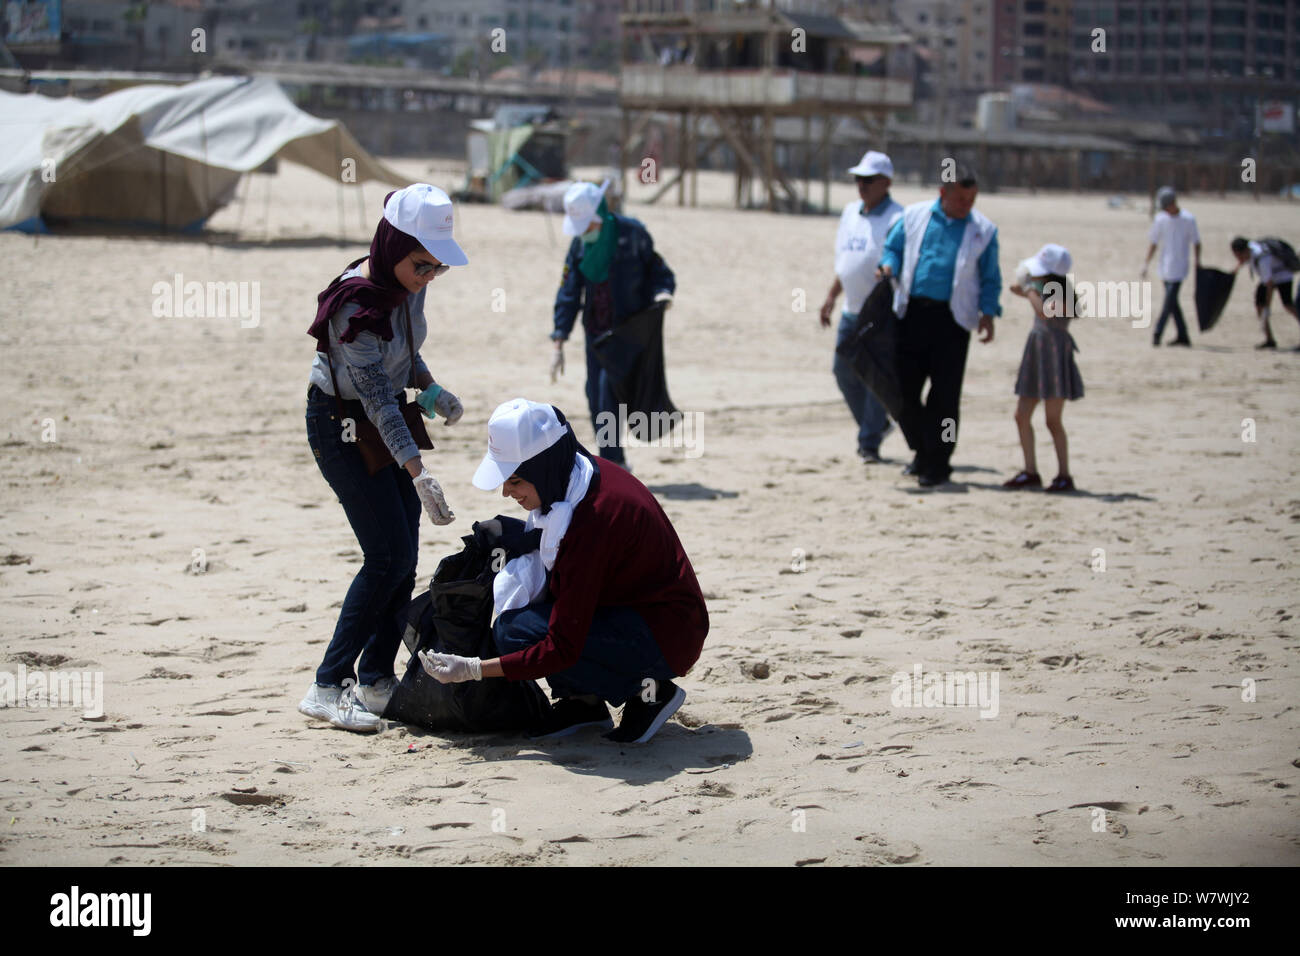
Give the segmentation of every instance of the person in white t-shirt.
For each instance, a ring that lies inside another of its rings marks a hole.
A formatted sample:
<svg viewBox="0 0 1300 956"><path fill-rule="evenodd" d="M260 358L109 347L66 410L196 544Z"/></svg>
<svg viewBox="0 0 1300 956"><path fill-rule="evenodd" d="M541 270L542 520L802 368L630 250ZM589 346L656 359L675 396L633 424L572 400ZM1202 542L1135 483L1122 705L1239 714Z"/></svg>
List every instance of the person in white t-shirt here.
<svg viewBox="0 0 1300 956"><path fill-rule="evenodd" d="M1196 269L1201 267L1201 242L1195 218L1189 213L1180 209L1174 188L1166 186L1157 191L1156 204L1159 209L1149 230L1149 247L1141 274L1146 279L1149 264L1159 245L1161 252L1159 270L1165 289L1164 302L1154 331L1153 344L1158 346L1168 319L1173 318L1177 328L1177 337L1169 344L1179 346L1191 346L1186 324L1178 299L1180 288L1189 271L1188 247L1194 248Z"/></svg>
<svg viewBox="0 0 1300 956"><path fill-rule="evenodd" d="M1294 275L1277 256L1272 253L1263 241L1249 241L1242 237L1235 237L1231 242L1231 249L1238 262L1234 273L1243 265L1249 263L1249 270L1258 280L1255 292L1255 305L1266 339L1256 347L1260 349L1275 349L1277 345L1270 328L1270 309L1273 292L1277 290L1281 304L1293 317L1300 318L1293 301L1292 286Z"/></svg>
<svg viewBox="0 0 1300 956"><path fill-rule="evenodd" d="M838 353L838 347L852 331L857 315L876 284L875 272L888 231L902 215L904 208L889 195L893 172L892 162L886 154L869 150L849 173L855 176L860 199L846 205L841 213L835 247L835 280L820 311L820 325L829 329L838 296L843 292L845 299L838 329L833 371L837 383L858 425L857 453L866 463L882 462L879 452L881 441L892 428L883 405L858 377L849 361Z"/></svg>

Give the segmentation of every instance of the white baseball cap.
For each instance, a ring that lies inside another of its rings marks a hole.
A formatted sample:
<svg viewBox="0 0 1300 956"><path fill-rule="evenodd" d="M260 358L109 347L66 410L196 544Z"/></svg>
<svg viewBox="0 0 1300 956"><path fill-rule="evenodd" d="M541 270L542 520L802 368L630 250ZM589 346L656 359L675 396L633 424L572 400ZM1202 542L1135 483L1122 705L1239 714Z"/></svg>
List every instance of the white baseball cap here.
<svg viewBox="0 0 1300 956"><path fill-rule="evenodd" d="M1049 244L1041 248L1036 254L1025 261L1027 267L1031 276L1064 275L1068 272L1072 265L1072 256L1066 248L1058 244Z"/></svg>
<svg viewBox="0 0 1300 956"><path fill-rule="evenodd" d="M570 236L578 236L583 234L596 216L599 205L611 181L606 179L600 187L588 182L576 182L569 187L564 196L565 217L562 226L563 233Z"/></svg>
<svg viewBox="0 0 1300 956"><path fill-rule="evenodd" d="M549 448L561 439L569 427L560 423L551 405L517 398L500 405L495 409L488 422L488 451L472 478L473 485L482 490L494 490L513 474L521 464Z"/></svg>
<svg viewBox="0 0 1300 956"><path fill-rule="evenodd" d="M855 176L869 176L880 175L892 178L894 174L894 170L892 162L886 154L876 151L868 151L863 156L858 165L849 169L848 173Z"/></svg>
<svg viewBox="0 0 1300 956"><path fill-rule="evenodd" d="M387 201L384 208L384 218L395 228L416 238L427 252L448 265L459 266L469 263L465 253L452 237L454 215L451 200L443 190L425 183L415 183L395 192Z"/></svg>

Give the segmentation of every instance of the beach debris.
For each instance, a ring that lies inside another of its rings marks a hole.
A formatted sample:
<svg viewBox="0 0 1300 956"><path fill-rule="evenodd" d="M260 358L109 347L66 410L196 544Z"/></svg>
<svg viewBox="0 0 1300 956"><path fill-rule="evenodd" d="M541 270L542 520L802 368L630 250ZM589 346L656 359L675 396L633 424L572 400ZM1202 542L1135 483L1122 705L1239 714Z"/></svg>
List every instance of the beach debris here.
<svg viewBox="0 0 1300 956"><path fill-rule="evenodd" d="M753 679L761 680L769 677L771 672L770 667L766 662L757 662L741 663L741 670L742 674Z"/></svg>

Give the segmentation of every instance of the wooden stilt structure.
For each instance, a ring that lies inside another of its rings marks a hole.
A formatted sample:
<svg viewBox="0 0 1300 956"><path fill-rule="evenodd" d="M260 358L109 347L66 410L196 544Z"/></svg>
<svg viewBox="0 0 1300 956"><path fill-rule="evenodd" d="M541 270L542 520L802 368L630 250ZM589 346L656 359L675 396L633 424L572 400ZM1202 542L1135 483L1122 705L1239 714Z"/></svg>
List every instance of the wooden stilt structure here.
<svg viewBox="0 0 1300 956"><path fill-rule="evenodd" d="M887 75L893 52L911 39L890 26L846 22L835 17L795 13L756 4L697 4L690 0L672 5L658 0L624 0L621 21L624 43L619 86L624 160L638 164L633 147L652 115L676 116L678 165L677 173L652 196L652 202L676 184L678 205L696 204L699 160L724 143L735 157L735 206L749 205L755 180L760 187L763 205L770 210L800 210L810 204L812 170L819 159L823 169L822 206L829 206L830 140L839 117L870 117L881 131L888 111L912 105L911 78ZM777 142L776 122L791 117L804 119L804 139L802 151ZM784 170L777 156L778 147L787 163L803 162L804 190L796 189L797 169ZM718 133L701 150L699 122L707 116ZM821 146L815 154L812 147L812 118L821 123Z"/></svg>

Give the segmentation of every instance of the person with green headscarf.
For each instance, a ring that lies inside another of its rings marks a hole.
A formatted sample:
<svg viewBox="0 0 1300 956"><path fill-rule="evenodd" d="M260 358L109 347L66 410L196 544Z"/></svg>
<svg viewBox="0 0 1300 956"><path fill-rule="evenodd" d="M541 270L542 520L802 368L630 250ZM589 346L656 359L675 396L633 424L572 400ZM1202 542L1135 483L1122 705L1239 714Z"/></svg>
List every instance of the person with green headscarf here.
<svg viewBox="0 0 1300 956"><path fill-rule="evenodd" d="M573 238L566 258L561 284L555 301L551 382L564 371L563 343L569 338L580 310L586 342L587 375L586 394L601 458L626 465L619 429L601 428L601 414L619 416L610 378L597 359L592 343L603 333L660 300L670 306L675 289L675 275L655 249L650 234L639 220L610 212L605 197L608 181L600 186L585 182L574 183L565 194L563 232Z"/></svg>

